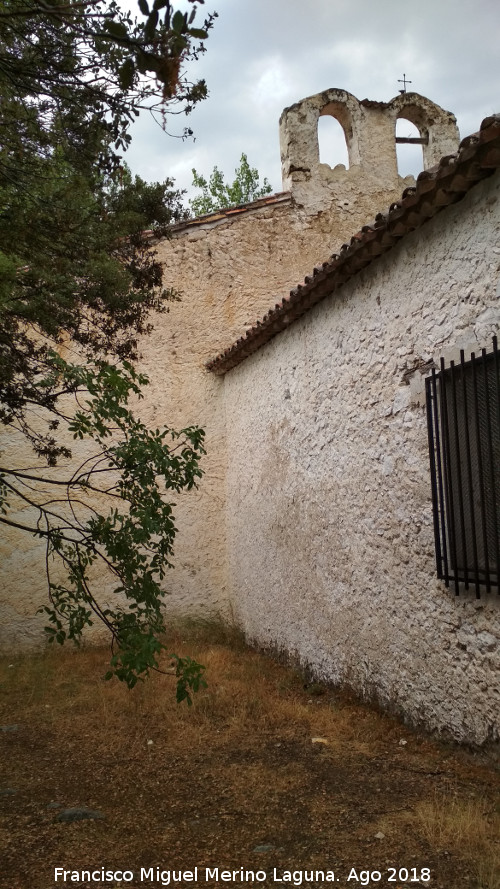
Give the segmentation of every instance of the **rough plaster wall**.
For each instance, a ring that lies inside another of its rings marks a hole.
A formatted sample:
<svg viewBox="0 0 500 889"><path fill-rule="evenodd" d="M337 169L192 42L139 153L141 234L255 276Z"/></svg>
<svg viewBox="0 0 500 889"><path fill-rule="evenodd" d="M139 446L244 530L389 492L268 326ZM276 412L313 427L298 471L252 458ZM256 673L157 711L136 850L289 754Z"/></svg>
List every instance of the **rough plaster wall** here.
<svg viewBox="0 0 500 889"><path fill-rule="evenodd" d="M350 683L355 689L401 711L409 721L449 733L458 740L480 743L500 735L500 601L493 593L476 602L470 594L457 599L436 580L426 424L419 371L406 386L402 374L418 359L453 357L459 349L488 345L500 326L500 176L496 175L399 245L225 377L228 448L227 528L229 584L236 614L250 639L290 651L328 680Z"/></svg>

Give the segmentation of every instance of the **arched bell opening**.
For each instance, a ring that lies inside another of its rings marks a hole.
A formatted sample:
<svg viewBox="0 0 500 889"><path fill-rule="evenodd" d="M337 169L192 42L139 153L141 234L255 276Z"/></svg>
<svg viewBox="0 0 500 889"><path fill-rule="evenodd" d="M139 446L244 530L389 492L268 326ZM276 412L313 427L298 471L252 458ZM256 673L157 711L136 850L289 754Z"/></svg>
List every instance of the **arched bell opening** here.
<svg viewBox="0 0 500 889"><path fill-rule="evenodd" d="M405 117L399 117L396 122L395 135L398 175L402 177L412 175L416 178L420 172L424 169L424 164L423 147L427 140L425 135L422 135L422 131L412 121Z"/></svg>
<svg viewBox="0 0 500 889"><path fill-rule="evenodd" d="M320 163L329 165L332 169L339 165L343 165L347 170L349 167L349 155L345 131L341 123L331 114L321 114L318 120L318 133L319 159Z"/></svg>

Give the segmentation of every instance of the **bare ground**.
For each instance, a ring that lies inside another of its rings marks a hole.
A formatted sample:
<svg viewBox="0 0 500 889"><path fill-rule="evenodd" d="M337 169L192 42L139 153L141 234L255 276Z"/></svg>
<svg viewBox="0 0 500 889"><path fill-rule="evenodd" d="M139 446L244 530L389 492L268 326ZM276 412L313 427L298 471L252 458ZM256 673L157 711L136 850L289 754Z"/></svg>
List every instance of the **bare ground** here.
<svg viewBox="0 0 500 889"><path fill-rule="evenodd" d="M500 889L499 837L500 833L499 778L492 758L433 740L337 691L308 684L300 673L246 648L238 637L217 627L179 629L171 650L194 656L207 665L208 689L198 695L193 708L175 705L172 678L158 675L131 692L114 682L104 682L108 651L58 651L41 656L0 660L0 889L48 889L59 885L161 887L161 872L199 870L195 881L186 877L174 886L217 886L205 868L238 871L230 881L219 876L219 885L256 884L241 878L240 869L264 872L266 889L285 889L290 885L324 886L331 870L337 889L366 885L398 889L417 885L441 889ZM67 823L56 820L63 807L86 806L100 811L105 818ZM88 882L80 871L133 871L134 879L120 884L117 878ZM56 866L73 874L55 881ZM141 881L141 868L155 870Z"/></svg>

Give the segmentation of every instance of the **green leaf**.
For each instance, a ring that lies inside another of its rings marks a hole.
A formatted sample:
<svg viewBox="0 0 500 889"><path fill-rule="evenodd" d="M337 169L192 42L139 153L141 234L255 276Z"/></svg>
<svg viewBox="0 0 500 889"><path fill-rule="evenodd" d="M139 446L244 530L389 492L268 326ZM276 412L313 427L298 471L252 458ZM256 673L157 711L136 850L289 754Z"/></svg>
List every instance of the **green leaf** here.
<svg viewBox="0 0 500 889"><path fill-rule="evenodd" d="M177 33L182 34L185 29L186 18L184 14L177 10L174 15L172 19L172 27Z"/></svg>
<svg viewBox="0 0 500 889"><path fill-rule="evenodd" d="M193 38L202 40L207 39L208 35L209 34L205 31L206 30L193 28L194 29L189 29L188 33Z"/></svg>
<svg viewBox="0 0 500 889"><path fill-rule="evenodd" d="M128 31L126 26L122 22L118 22L114 20L107 20L104 24L104 28L108 31L111 36L118 39L126 39L128 35Z"/></svg>
<svg viewBox="0 0 500 889"><path fill-rule="evenodd" d="M147 1L148 0L138 0L138 3L140 10L144 16L148 16L149 14L149 7ZM156 8L156 3L155 6Z"/></svg>
<svg viewBox="0 0 500 889"><path fill-rule="evenodd" d="M152 41L155 33L156 28L158 23L159 15L158 11L154 10L149 17L144 30L144 36L147 41Z"/></svg>
<svg viewBox="0 0 500 889"><path fill-rule="evenodd" d="M131 88L133 84L134 79L135 67L133 60L131 58L127 58L119 70L119 75L120 85L123 90L127 90Z"/></svg>

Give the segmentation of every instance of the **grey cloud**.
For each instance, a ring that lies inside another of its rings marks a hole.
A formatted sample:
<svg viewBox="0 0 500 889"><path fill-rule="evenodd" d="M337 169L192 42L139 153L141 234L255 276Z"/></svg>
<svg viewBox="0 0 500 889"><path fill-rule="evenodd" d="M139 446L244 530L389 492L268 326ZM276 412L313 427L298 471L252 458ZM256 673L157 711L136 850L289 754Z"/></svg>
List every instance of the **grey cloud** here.
<svg viewBox="0 0 500 889"><path fill-rule="evenodd" d="M194 67L191 75L206 78L211 96L187 120L172 118L168 124L179 132L185 122L195 130L195 143L170 138L144 116L134 127L132 148L126 157L133 170L150 179L161 179L175 172L180 187L191 187L191 166L208 175L215 164L230 178L244 150L253 166L270 179L275 190L281 190L278 132L278 119L283 107L328 87L345 88L360 98L387 100L396 95L403 72L412 80L412 88L455 113L463 137L476 129L484 116L500 110L498 75L498 47L500 43L500 20L494 0L420 0L375 0L309 0L308 4L291 0L213 0L219 16L207 42L207 53Z"/></svg>

